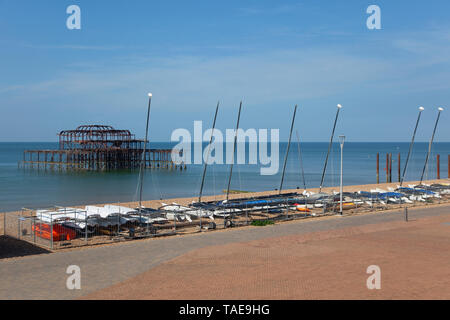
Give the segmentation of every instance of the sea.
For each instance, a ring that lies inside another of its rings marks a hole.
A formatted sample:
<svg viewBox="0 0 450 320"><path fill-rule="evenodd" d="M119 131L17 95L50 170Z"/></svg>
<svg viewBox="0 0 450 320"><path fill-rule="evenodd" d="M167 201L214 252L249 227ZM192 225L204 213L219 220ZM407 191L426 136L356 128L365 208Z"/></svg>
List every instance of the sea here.
<svg viewBox="0 0 450 320"><path fill-rule="evenodd" d="M51 142L16 143L3 141L0 145L0 212L19 210L23 208L35 209L48 207L108 203L120 203L138 200L138 192L139 170L123 170L103 172L83 171L65 171L24 168L18 164L23 158L23 150L57 149L59 144ZM380 153L380 182L386 182L386 153L393 153L392 180L398 182L398 154L400 154L402 171L405 164L409 147L409 142L345 142L343 149L343 185L355 185L376 183L376 155ZM166 199L180 197L198 197L203 169L203 164L188 164L186 170L146 169L143 178L143 200ZM283 189L312 188L319 187L329 142L293 142L290 146L286 167ZM279 189L287 143L279 143L279 171L273 175L261 175L261 164L234 164L231 182L231 189L252 192ZM227 189L230 164L213 164L208 166L204 186L203 195L220 195ZM440 155L441 178L447 178L448 158L450 151L450 142L437 142L432 145L431 152L424 179L435 179L437 175L437 155ZM416 142L413 148L404 181L420 179L428 148L428 143ZM341 147L336 141L332 146L324 181L324 187L338 187L340 182ZM150 142L150 148L172 148L175 143L163 142ZM246 145L247 153L250 146Z"/></svg>

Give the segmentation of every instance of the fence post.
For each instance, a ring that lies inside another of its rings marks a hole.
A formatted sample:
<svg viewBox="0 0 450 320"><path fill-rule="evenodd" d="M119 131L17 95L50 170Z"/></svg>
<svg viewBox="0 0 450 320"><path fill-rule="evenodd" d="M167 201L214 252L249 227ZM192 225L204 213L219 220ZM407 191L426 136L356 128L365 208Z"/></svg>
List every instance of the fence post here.
<svg viewBox="0 0 450 320"><path fill-rule="evenodd" d="M404 209L405 221L408 222L408 209L406 206Z"/></svg>
<svg viewBox="0 0 450 320"><path fill-rule="evenodd" d="M52 250L53 248L53 221L52 217L53 219L52 213L50 213L50 243L51 241L50 246Z"/></svg>
<svg viewBox="0 0 450 320"><path fill-rule="evenodd" d="M42 238L42 212L41 215L39 219L39 235L40 233L39 237Z"/></svg>
<svg viewBox="0 0 450 320"><path fill-rule="evenodd" d="M32 228L33 236L34 243L36 243L36 231L35 233L36 225L36 217L34 217L32 218L33 224Z"/></svg>
<svg viewBox="0 0 450 320"><path fill-rule="evenodd" d="M246 211L246 225L249 225L248 212L247 207L245 213Z"/></svg>
<svg viewBox="0 0 450 320"><path fill-rule="evenodd" d="M121 235L120 234L120 209L118 215L118 219L117 223L118 221L117 228L117 236Z"/></svg>
<svg viewBox="0 0 450 320"><path fill-rule="evenodd" d="M3 225L4 230L4 234L6 237L6 212L4 212L4 220L3 218L4 222L4 227Z"/></svg>
<svg viewBox="0 0 450 320"><path fill-rule="evenodd" d="M87 210L85 213L85 243L87 246L88 238L88 219Z"/></svg>
<svg viewBox="0 0 450 320"><path fill-rule="evenodd" d="M285 219L287 220L289 217L289 207L287 199L286 200L286 215Z"/></svg>

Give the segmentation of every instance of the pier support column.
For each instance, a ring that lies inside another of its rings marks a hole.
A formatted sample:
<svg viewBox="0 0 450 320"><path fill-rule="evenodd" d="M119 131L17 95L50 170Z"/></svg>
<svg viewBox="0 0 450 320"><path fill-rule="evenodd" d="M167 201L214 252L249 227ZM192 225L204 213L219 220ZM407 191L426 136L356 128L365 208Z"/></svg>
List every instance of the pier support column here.
<svg viewBox="0 0 450 320"><path fill-rule="evenodd" d="M386 183L390 182L389 181L389 155L390 154L386 153Z"/></svg>
<svg viewBox="0 0 450 320"><path fill-rule="evenodd" d="M440 156L438 153L437 158L437 179L440 179Z"/></svg>
<svg viewBox="0 0 450 320"><path fill-rule="evenodd" d="M379 183L379 153L377 153L376 160L376 180L378 185Z"/></svg>
<svg viewBox="0 0 450 320"><path fill-rule="evenodd" d="M392 183L392 165L393 161L392 160L392 153L390 153L389 158L389 182Z"/></svg>

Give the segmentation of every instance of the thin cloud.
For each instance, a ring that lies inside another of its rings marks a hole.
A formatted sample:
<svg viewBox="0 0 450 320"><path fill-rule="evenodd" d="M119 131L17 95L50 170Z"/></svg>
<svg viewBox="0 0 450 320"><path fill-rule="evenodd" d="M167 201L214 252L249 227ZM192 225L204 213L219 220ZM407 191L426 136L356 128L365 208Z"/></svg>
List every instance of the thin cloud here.
<svg viewBox="0 0 450 320"><path fill-rule="evenodd" d="M222 110L234 110L236 102L243 98L246 103L251 104L261 117L257 121L262 122L266 117L269 124L280 125L276 109L284 105L289 106L293 101L316 106L317 110L321 110L324 100L329 107L337 98L342 105L366 103L374 107L370 99L385 99L378 101L377 112L370 114L357 110L349 116L350 125L363 126L364 119L376 124L376 119L383 119L397 106L389 105L391 100L404 101L414 94L413 100L424 99L427 104L432 98L432 92L450 90L449 72L450 66L449 55L439 56L449 48L445 38L440 39L432 33L424 32L420 34L400 34L381 37L376 41L360 39L354 42L348 41L333 46L325 44L288 50L270 49L234 53L230 55L214 55L202 54L194 51L188 55L151 55L131 53L124 54L87 67L82 67L70 72L65 69L57 76L37 82L17 83L0 89L0 105L7 106L9 115L17 114L17 119L26 110L28 115L34 111L26 109L28 105L39 105L41 114L58 113L59 124L51 124L50 132L59 130L63 121L69 127L89 119L108 122L115 117L126 127L126 118L132 119L132 112L139 114L146 91L154 91L160 112L171 115L171 123L185 123L190 114L204 114L205 102L221 100L225 102ZM170 128L162 124L157 130L160 137L166 137ZM3 127L21 128L3 117ZM383 50L394 54L384 55ZM397 118L401 111L395 111ZM316 118L322 115L317 111ZM390 132L387 127L385 134Z"/></svg>
<svg viewBox="0 0 450 320"><path fill-rule="evenodd" d="M117 46L109 46L101 45L103 46L81 45L74 44L56 45L44 45L28 44L24 44L23 46L28 48L41 49L61 49L82 50L104 51L118 50L121 49L130 49L129 47Z"/></svg>
<svg viewBox="0 0 450 320"><path fill-rule="evenodd" d="M388 65L380 60L358 57L342 53L325 53L314 51L279 51L263 54L252 54L229 57L219 57L213 58L190 56L182 56L159 59L157 63L144 63L126 71L122 67L115 69L110 66L87 72L75 72L65 73L58 78L28 85L15 87L19 91L42 95L69 94L98 94L118 90L125 96L137 88L153 87L164 94L167 101L171 101L176 105L191 105L195 108L196 101L201 96L213 98L224 95L235 96L246 96L252 99L255 103L296 98L315 98L334 93L367 80L372 81L376 74L388 69Z"/></svg>
<svg viewBox="0 0 450 320"><path fill-rule="evenodd" d="M269 8L258 6L246 7L238 8L238 13L249 16L268 14L279 14L290 13L297 10L302 7L302 4L296 3L298 4L284 4Z"/></svg>

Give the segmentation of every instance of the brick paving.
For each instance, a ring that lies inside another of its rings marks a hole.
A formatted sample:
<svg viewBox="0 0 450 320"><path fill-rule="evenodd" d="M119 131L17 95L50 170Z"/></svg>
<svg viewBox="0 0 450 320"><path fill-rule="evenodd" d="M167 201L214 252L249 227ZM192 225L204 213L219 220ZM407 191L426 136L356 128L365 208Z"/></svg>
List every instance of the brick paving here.
<svg viewBox="0 0 450 320"><path fill-rule="evenodd" d="M392 222L304 234L207 247L193 251L162 264L132 279L89 295L87 299L259 299L450 299L450 235L449 214L437 217L431 217L409 222ZM366 281L369 276L366 271L369 265L378 265L381 269L381 290L369 290L366 285Z"/></svg>

